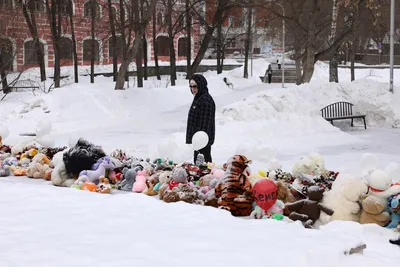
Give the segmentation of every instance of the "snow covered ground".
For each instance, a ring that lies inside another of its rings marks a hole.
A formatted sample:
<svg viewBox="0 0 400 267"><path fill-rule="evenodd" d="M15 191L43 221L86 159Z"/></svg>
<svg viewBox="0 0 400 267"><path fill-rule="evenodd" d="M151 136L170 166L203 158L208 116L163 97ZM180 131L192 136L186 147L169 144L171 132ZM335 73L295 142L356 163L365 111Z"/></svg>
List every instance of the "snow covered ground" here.
<svg viewBox="0 0 400 267"><path fill-rule="evenodd" d="M3 212L0 218L0 266L108 266L112 264L119 266L264 266L378 266L392 266L400 261L400 249L388 243L388 239L396 237L395 233L376 226L334 221L318 231L306 230L297 224L287 224L265 220L240 220L220 210L181 203L167 204L139 194L123 194L103 195L50 186L48 182L14 177L0 178L0 206ZM302 156L313 151L321 153L325 157L327 169L360 173L360 156L366 152L374 152L380 157L383 168L393 161L398 162L400 129L394 128L400 123L399 94L389 95L387 82L388 70L356 70L357 82L349 83L349 70L340 70L341 84L327 84L326 64L318 63L312 83L283 89L276 85L262 84L258 76L265 72L265 60L259 59L256 64L254 77L246 81L241 79L242 69L236 69L219 76L212 72L204 74L208 78L210 93L214 96L217 106L217 134L213 152L214 161L221 164L236 152L244 153L253 161L252 170L264 169L270 157L277 157L287 171ZM57 146L67 145L72 136L82 136L96 144L102 145L108 153L118 147L136 156L158 157L158 143L165 141L172 143L170 156L177 161L192 160L192 149L183 143L187 112L192 99L186 80L180 80L175 88L167 88L168 81L149 80L143 89L131 88L124 91L113 91L112 78L96 77L96 84L89 84L89 77L81 77L81 83L54 90L50 94L15 93L8 95L0 104L0 121L10 129L10 135L3 143L12 144L33 139L17 134L35 131L36 123L43 120L52 122L51 137ZM368 130L358 127L350 129L347 122L339 123L335 128L319 116L319 109L339 100L355 103L355 111L367 114ZM363 242L368 245L363 255L344 256L343 251ZM224 76L234 83L234 89L230 89L221 81Z"/></svg>

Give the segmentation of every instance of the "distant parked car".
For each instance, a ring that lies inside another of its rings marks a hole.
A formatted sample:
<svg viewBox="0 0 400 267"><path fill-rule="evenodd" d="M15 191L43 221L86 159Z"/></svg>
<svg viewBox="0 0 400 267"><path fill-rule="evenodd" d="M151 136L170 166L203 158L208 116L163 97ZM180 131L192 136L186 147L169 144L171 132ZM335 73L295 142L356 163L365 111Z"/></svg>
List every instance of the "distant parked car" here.
<svg viewBox="0 0 400 267"><path fill-rule="evenodd" d="M217 50L212 50L211 53L209 49L208 51L206 51L204 58L209 59L217 59ZM225 59L225 55L223 58Z"/></svg>

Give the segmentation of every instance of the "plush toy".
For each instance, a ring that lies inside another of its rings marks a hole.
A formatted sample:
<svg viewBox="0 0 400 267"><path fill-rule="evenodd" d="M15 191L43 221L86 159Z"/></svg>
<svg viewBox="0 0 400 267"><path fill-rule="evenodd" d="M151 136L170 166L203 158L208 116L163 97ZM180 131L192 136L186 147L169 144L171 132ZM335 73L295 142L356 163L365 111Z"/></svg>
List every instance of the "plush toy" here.
<svg viewBox="0 0 400 267"><path fill-rule="evenodd" d="M6 177L11 175L11 171L9 166L5 166L5 167L0 169L0 177Z"/></svg>
<svg viewBox="0 0 400 267"><path fill-rule="evenodd" d="M161 201L163 198L164 193L168 188L169 190L169 183L172 179L172 172L170 171L163 171L159 176L159 187L158 185L159 197ZM155 187L157 188L157 184ZM155 188L154 190L156 190Z"/></svg>
<svg viewBox="0 0 400 267"><path fill-rule="evenodd" d="M310 154L301 158L300 159L300 160L296 162L292 169L292 174L296 177L303 174L310 174L315 175L317 176L322 175L326 172L324 160L320 154L316 153L310 153Z"/></svg>
<svg viewBox="0 0 400 267"><path fill-rule="evenodd" d="M278 188L278 200L280 200L284 203L286 203L295 202L296 200L292 194L288 187L283 181L279 180L276 183L276 184Z"/></svg>
<svg viewBox="0 0 400 267"><path fill-rule="evenodd" d="M154 187L150 182L146 180L146 182L147 190L146 190L143 192L145 195L152 196L158 195L158 192L154 191Z"/></svg>
<svg viewBox="0 0 400 267"><path fill-rule="evenodd" d="M50 161L47 156L41 153L37 153L39 154L36 154L32 160L32 161L27 169L27 175L28 177L37 179L44 178L47 170L49 170L50 166L49 168Z"/></svg>
<svg viewBox="0 0 400 267"><path fill-rule="evenodd" d="M251 161L242 155L236 155L229 159L226 165L226 172L222 179L220 179L215 189L215 195L218 200L218 208L230 211L233 216L249 216L252 211L253 195L252 187L247 175L244 173Z"/></svg>
<svg viewBox="0 0 400 267"><path fill-rule="evenodd" d="M289 218L294 221L298 220L303 222L306 228L311 228L315 222L320 216L321 210L325 212L326 214L331 215L335 212L332 209L319 202L323 199L324 190L317 186L312 186L308 188L307 199L300 200L293 203L286 203L286 207L290 213Z"/></svg>
<svg viewBox="0 0 400 267"><path fill-rule="evenodd" d="M19 165L23 168L27 169L29 166L31 162L28 158L24 158L19 161Z"/></svg>
<svg viewBox="0 0 400 267"><path fill-rule="evenodd" d="M97 190L96 184L90 182L86 182L81 186L81 190L89 191L92 192L96 192Z"/></svg>
<svg viewBox="0 0 400 267"><path fill-rule="evenodd" d="M360 218L361 210L359 203L363 194L367 193L368 189L364 179L354 176L350 174L341 174L335 182L334 182L330 191L324 193L324 197L321 203L332 208L336 212L331 216L330 216L322 212L317 224L317 225L321 225L326 224L333 220L350 221L359 222Z"/></svg>
<svg viewBox="0 0 400 267"><path fill-rule="evenodd" d="M114 168L114 164L110 158L106 157L102 158L101 162L97 167L96 165L96 170L84 170L79 173L79 178L75 181L75 185L82 181L83 178L80 177L88 177L90 182L94 182L98 180L100 176L105 176L106 174L106 170L108 169L112 169ZM87 178L84 179L87 180Z"/></svg>
<svg viewBox="0 0 400 267"><path fill-rule="evenodd" d="M48 159L52 160L53 158L57 153L66 151L68 149L65 145L65 147L59 148L53 148L47 147L49 148L44 148L40 149L40 153L45 154Z"/></svg>
<svg viewBox="0 0 400 267"><path fill-rule="evenodd" d="M138 171L137 174L136 179L133 185L132 192L141 193L147 189L146 182L146 171Z"/></svg>
<svg viewBox="0 0 400 267"><path fill-rule="evenodd" d="M99 179L99 183L96 187L96 192L105 194L109 194L111 191L111 186L108 179L103 176L102 175Z"/></svg>
<svg viewBox="0 0 400 267"><path fill-rule="evenodd" d="M64 162L62 161L62 162L57 164L51 174L51 180L53 184L53 185L63 187L70 187L74 184L75 180L75 179L69 176L66 170L66 168Z"/></svg>
<svg viewBox="0 0 400 267"><path fill-rule="evenodd" d="M195 204L203 205L204 203L199 199L198 192L187 184L179 184L179 185L175 187L172 189L168 189L166 190L162 199L165 202L169 203L183 201L188 203Z"/></svg>
<svg viewBox="0 0 400 267"><path fill-rule="evenodd" d="M50 181L51 179L51 174L53 170L54 169L49 168L45 173L44 178L45 180Z"/></svg>
<svg viewBox="0 0 400 267"><path fill-rule="evenodd" d="M85 140L86 139L81 138L74 147L71 148L67 151L63 153L63 159L65 166L66 171L70 177L78 178L80 173L85 170L91 170L92 166L101 158L105 157L106 155L101 147L92 144Z"/></svg>
<svg viewBox="0 0 400 267"><path fill-rule="evenodd" d="M389 225L387 225L387 228L391 228L391 229L400 227L400 194L396 194L396 195L390 197L388 201L388 203L389 211L391 212L391 216L390 221L391 221Z"/></svg>
<svg viewBox="0 0 400 267"><path fill-rule="evenodd" d="M13 166L17 167L19 165L18 162L17 158L13 157L9 157L9 158L4 159L1 164L1 167L4 168L6 166Z"/></svg>
<svg viewBox="0 0 400 267"><path fill-rule="evenodd" d="M171 173L172 179L169 184L170 189L172 189L181 183L188 183L188 175L185 169L180 167L175 167Z"/></svg>
<svg viewBox="0 0 400 267"><path fill-rule="evenodd" d="M260 207L257 205L253 208L255 209L251 212L250 217L252 219L268 219L267 213Z"/></svg>
<svg viewBox="0 0 400 267"><path fill-rule="evenodd" d="M360 224L377 224L381 226L385 226L390 220L390 215L388 212L384 211L384 206L378 198L371 195L366 195L363 199L361 203L362 205L362 210L360 218Z"/></svg>
<svg viewBox="0 0 400 267"><path fill-rule="evenodd" d="M196 162L195 162L198 167L206 165L205 158L203 154L199 153L196 158Z"/></svg>
<svg viewBox="0 0 400 267"><path fill-rule="evenodd" d="M122 172L123 172L123 176L124 178L120 185L119 186L120 190L130 192L132 192L133 184L135 183L137 174L135 170L131 169L129 169L126 167L125 167Z"/></svg>
<svg viewBox="0 0 400 267"><path fill-rule="evenodd" d="M389 197L400 193L400 184L396 184L392 185L392 179L386 172L377 169L370 172L366 175L366 179L368 184L369 190L369 194L375 196L379 198L387 210L388 199Z"/></svg>
<svg viewBox="0 0 400 267"><path fill-rule="evenodd" d="M26 169L22 168L23 167L17 166L17 167L13 165L9 166L8 166L11 171L12 172L14 176L26 176Z"/></svg>

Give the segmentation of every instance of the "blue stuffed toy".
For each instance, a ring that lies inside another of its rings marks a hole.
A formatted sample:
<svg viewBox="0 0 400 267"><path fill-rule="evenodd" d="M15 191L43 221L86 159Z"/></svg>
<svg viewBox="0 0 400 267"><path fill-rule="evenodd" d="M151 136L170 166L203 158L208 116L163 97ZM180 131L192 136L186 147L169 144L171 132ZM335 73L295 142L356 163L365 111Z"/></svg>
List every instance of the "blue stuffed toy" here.
<svg viewBox="0 0 400 267"><path fill-rule="evenodd" d="M397 228L400 223L400 194L399 194L391 196L388 200L388 207L391 214L391 223L385 228L391 228L389 229Z"/></svg>

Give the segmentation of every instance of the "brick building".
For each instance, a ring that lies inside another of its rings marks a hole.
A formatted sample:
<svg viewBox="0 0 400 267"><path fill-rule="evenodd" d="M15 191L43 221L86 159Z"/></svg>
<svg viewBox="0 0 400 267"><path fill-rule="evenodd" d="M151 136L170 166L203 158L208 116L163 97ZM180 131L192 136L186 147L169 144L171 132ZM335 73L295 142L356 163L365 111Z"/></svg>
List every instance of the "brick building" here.
<svg viewBox="0 0 400 267"><path fill-rule="evenodd" d="M38 66L38 61L31 35L22 12L22 8L12 0L0 0L0 37L1 59L8 70L19 71L26 68ZM61 66L68 66L73 64L71 29L68 15L68 8L73 8L75 35L77 44L78 66L89 65L92 52L91 27L91 9L90 0L71 0L70 4L63 8L63 16L61 46ZM96 20L95 35L95 52L96 64L112 64L112 53L111 38L109 28L109 12L106 0L97 0L95 11ZM41 46L43 46L45 66L52 67L54 63L54 56L51 32L43 0L30 0L30 8L36 11L35 15ZM165 25L165 7L158 6L156 14L158 50L159 60L169 60L169 50L168 43L169 39ZM174 36L175 52L178 60L186 58L187 40L184 32L179 32ZM152 22L146 32L147 47L146 51L149 61L154 59L152 31ZM195 23L192 40L192 55L196 52L198 46L199 26ZM118 55L122 55L122 38L118 35L115 49ZM119 0L113 0L113 11L119 21ZM183 5L178 1L177 5ZM178 6L174 9L179 10Z"/></svg>

